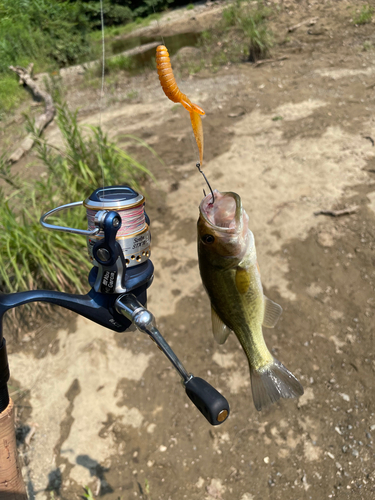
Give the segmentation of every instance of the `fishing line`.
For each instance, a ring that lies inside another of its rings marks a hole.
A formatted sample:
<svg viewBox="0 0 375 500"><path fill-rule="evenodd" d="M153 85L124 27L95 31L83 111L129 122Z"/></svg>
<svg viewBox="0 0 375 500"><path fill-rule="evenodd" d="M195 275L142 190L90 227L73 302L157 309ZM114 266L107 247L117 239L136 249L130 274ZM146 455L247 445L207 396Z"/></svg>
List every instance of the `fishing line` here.
<svg viewBox="0 0 375 500"><path fill-rule="evenodd" d="M102 104L104 93L105 71L105 47L104 24L103 0L100 0L101 27L102 49L102 66L101 85L101 89L99 103L99 128L101 132L102 122ZM101 139L99 145L99 158L102 175L103 189L103 195L104 193L105 185L103 161L102 146Z"/></svg>
<svg viewBox="0 0 375 500"><path fill-rule="evenodd" d="M118 209L115 211L119 214L122 221L122 224L116 235L116 239L129 236L135 233L138 233L142 231L146 228L145 211L145 205L143 201L142 204L128 209ZM97 210L87 209L88 229L91 230L95 229L96 226L95 219L97 213L101 208Z"/></svg>
<svg viewBox="0 0 375 500"><path fill-rule="evenodd" d="M156 18L157 25L159 33L160 36L162 40L162 43L165 47L165 44L164 39L162 34L160 25L158 19ZM156 16L155 5L153 1L152 5L155 16Z"/></svg>

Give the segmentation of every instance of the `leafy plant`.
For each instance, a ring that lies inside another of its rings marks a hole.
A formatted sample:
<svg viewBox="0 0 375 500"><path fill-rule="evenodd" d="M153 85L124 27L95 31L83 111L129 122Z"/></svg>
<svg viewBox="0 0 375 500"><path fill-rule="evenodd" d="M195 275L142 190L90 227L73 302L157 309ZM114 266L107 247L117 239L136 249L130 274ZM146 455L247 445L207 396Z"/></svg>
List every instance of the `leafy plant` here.
<svg viewBox="0 0 375 500"><path fill-rule="evenodd" d="M95 500L95 499L91 490L87 485L84 489L85 493L84 492L83 497L87 499L88 500Z"/></svg>
<svg viewBox="0 0 375 500"><path fill-rule="evenodd" d="M271 12L264 4L262 0L258 0L255 7L251 6L248 2L244 2L240 0L235 0L228 8L223 11L223 16L224 26L227 28L233 27L241 31L246 41L249 45L249 61L254 62L267 56L273 40L272 34L268 27L266 22Z"/></svg>
<svg viewBox="0 0 375 500"><path fill-rule="evenodd" d="M361 10L353 19L354 24L359 25L361 25L369 23L372 21L372 17L374 13L374 9L372 6L368 5L364 5Z"/></svg>

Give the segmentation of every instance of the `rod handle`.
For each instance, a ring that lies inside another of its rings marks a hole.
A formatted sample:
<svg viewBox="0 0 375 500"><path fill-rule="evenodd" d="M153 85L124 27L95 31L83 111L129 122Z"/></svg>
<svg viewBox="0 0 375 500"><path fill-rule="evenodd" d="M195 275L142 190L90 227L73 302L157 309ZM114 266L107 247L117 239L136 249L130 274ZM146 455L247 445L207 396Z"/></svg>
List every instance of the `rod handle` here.
<svg viewBox="0 0 375 500"><path fill-rule="evenodd" d="M211 425L215 426L221 424L228 418L230 411L229 405L225 397L223 396L213 387L209 383L203 379L198 377L192 377L185 385L186 394Z"/></svg>

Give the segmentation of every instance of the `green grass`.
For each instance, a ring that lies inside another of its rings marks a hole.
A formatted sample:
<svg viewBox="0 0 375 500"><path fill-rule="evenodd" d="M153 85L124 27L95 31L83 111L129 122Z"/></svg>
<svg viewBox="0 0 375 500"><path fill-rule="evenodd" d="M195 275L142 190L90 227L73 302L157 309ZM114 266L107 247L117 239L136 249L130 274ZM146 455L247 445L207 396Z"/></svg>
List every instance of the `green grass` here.
<svg viewBox="0 0 375 500"><path fill-rule="evenodd" d="M193 6L195 5L191 3L187 5L186 8L188 10L193 10L195 6Z"/></svg>
<svg viewBox="0 0 375 500"><path fill-rule="evenodd" d="M138 17L133 21L123 25L117 26L105 27L104 33L105 35L106 43L110 42L113 37L118 36L126 35L139 28L148 26L152 21L160 19L161 15L160 13L153 13L144 18ZM90 40L95 42L100 41L101 43L102 34L101 36L101 31L96 30L91 32L89 36Z"/></svg>
<svg viewBox="0 0 375 500"><path fill-rule="evenodd" d="M139 93L137 90L133 89L134 90L130 90L126 95L126 98L129 99L136 99L138 97Z"/></svg>
<svg viewBox="0 0 375 500"><path fill-rule="evenodd" d="M372 6L368 5L364 5L359 13L354 16L353 19L353 23L357 25L361 25L371 23L373 14L374 14L374 9Z"/></svg>
<svg viewBox="0 0 375 500"><path fill-rule="evenodd" d="M22 86L19 85L17 80L14 75L10 74L2 77L0 75L0 120L6 118L11 110L19 106L21 102L25 100L27 96Z"/></svg>
<svg viewBox="0 0 375 500"><path fill-rule="evenodd" d="M38 137L34 148L40 161L46 168L47 174L34 184L25 183L11 173L11 169L6 166L4 154L0 161L0 174L12 187L12 193L9 197L0 191L0 290L7 293L36 288L58 289L62 291L79 292L88 291L87 277L90 266L84 239L71 234L45 230L39 223L41 213L63 204L84 199L96 188L102 184L103 175L107 185L126 183L139 190L142 177L150 175L149 171L108 139L98 127L83 127L77 124L77 113L71 113L66 105L58 106L58 114L56 120L64 141L64 148L60 150ZM87 223L84 210L77 209L66 212L63 218L51 218L51 222L73 227L85 228ZM29 122L29 129L33 130L33 123Z"/></svg>
<svg viewBox="0 0 375 500"><path fill-rule="evenodd" d="M111 73L121 71L130 71L134 66L134 60L130 57L129 57L122 55L118 55L120 56L112 57L106 60L105 65L105 72L107 73Z"/></svg>
<svg viewBox="0 0 375 500"><path fill-rule="evenodd" d="M85 493L83 495L84 498L88 500L95 500L95 498L91 490L87 485L84 489Z"/></svg>
<svg viewBox="0 0 375 500"><path fill-rule="evenodd" d="M367 51L375 50L373 49L375 48L374 45L369 41L365 41L362 46L362 50L366 52Z"/></svg>

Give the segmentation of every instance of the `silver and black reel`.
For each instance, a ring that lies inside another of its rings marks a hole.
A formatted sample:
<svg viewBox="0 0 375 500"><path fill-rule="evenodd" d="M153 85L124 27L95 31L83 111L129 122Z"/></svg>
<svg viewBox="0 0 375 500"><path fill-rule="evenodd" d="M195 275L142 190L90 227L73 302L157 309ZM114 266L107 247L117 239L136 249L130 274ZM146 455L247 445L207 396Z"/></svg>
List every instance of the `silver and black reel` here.
<svg viewBox="0 0 375 500"><path fill-rule="evenodd" d="M145 211L145 197L129 187L130 186L112 186L96 189L86 200L67 204L56 208L46 213L41 219L41 224L48 229L63 231L86 236L89 256L94 266L89 277L89 283L97 292L106 293L125 293L147 282L151 284L153 273L153 266L149 260L151 253L151 244L150 221ZM63 210L84 205L86 209L88 225L87 230L48 224L45 219Z"/></svg>

